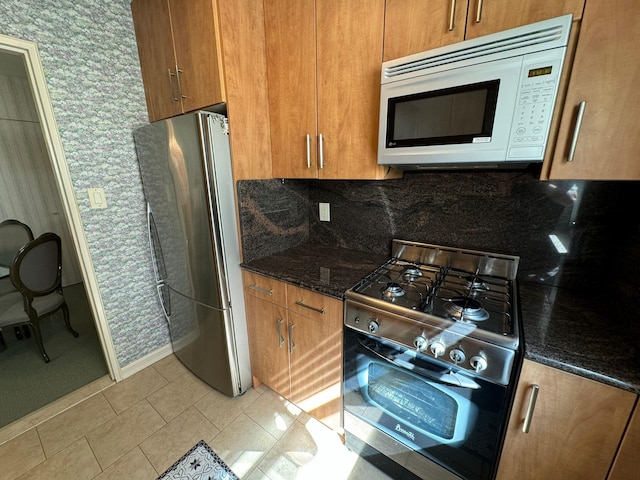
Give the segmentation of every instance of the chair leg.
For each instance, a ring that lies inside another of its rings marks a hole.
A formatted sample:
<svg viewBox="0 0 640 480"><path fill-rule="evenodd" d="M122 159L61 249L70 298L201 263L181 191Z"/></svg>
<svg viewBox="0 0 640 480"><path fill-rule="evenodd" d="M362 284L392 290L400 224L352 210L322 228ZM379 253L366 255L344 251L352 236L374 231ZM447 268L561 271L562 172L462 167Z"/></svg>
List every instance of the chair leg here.
<svg viewBox="0 0 640 480"><path fill-rule="evenodd" d="M44 348L39 322L38 318L31 318L31 326L33 327L35 339L38 347L42 355L45 362L49 364L50 360Z"/></svg>
<svg viewBox="0 0 640 480"><path fill-rule="evenodd" d="M63 311L66 328L71 332L74 337L78 337L79 333L77 332L71 327L70 320L69 310L65 301L62 305L62 309Z"/></svg>

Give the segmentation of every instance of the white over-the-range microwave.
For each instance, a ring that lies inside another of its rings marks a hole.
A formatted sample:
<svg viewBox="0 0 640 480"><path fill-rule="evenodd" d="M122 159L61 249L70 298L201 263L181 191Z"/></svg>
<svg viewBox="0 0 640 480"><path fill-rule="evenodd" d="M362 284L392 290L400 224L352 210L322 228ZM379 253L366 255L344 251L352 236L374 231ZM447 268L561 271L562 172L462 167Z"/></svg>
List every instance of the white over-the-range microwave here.
<svg viewBox="0 0 640 480"><path fill-rule="evenodd" d="M571 14L382 63L382 71L378 163L404 169L490 167L522 165L543 160L546 148L572 22Z"/></svg>

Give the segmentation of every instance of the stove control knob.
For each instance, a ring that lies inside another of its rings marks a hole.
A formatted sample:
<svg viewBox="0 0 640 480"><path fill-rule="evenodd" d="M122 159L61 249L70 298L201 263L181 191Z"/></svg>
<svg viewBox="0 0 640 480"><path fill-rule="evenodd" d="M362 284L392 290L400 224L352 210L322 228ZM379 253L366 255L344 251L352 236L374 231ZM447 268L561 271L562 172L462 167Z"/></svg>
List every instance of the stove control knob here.
<svg viewBox="0 0 640 480"><path fill-rule="evenodd" d="M434 341L436 342L432 343L430 349L435 358L437 358L445 353L446 348L444 344L443 343L439 341Z"/></svg>
<svg viewBox="0 0 640 480"><path fill-rule="evenodd" d="M466 358L465 352L458 348L455 348L450 351L450 355L449 355L452 361L457 365L464 362Z"/></svg>
<svg viewBox="0 0 640 480"><path fill-rule="evenodd" d="M427 346L428 342L426 337L423 334L416 336L413 341L414 346L416 350L420 351L424 350Z"/></svg>
<svg viewBox="0 0 640 480"><path fill-rule="evenodd" d="M473 369L478 373L486 369L488 365L485 356L481 354L477 354L479 355L472 356L470 359L470 364Z"/></svg>
<svg viewBox="0 0 640 480"><path fill-rule="evenodd" d="M379 324L377 320L371 320L368 325L368 329L370 333L374 334L378 332L379 328Z"/></svg>

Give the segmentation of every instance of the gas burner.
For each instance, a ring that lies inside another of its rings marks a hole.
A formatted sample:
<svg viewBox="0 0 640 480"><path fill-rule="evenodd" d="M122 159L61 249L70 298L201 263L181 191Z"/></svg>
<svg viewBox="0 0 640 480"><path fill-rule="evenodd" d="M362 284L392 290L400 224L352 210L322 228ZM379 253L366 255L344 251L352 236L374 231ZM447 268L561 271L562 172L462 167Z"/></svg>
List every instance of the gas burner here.
<svg viewBox="0 0 640 480"><path fill-rule="evenodd" d="M407 282L413 282L424 275L418 267L414 265L411 265L404 269L402 273L403 279Z"/></svg>
<svg viewBox="0 0 640 480"><path fill-rule="evenodd" d="M453 297L446 303L445 310L451 315L462 320L475 321L483 321L489 318L489 313L484 309L480 303L472 299L464 297Z"/></svg>
<svg viewBox="0 0 640 480"><path fill-rule="evenodd" d="M471 290L489 290L489 286L483 281L476 276L475 275L473 276L467 276L465 279L467 288Z"/></svg>
<svg viewBox="0 0 640 480"><path fill-rule="evenodd" d="M388 299L392 299L406 295L405 294L405 290L401 286L393 282L389 282L386 287L383 291L383 298Z"/></svg>

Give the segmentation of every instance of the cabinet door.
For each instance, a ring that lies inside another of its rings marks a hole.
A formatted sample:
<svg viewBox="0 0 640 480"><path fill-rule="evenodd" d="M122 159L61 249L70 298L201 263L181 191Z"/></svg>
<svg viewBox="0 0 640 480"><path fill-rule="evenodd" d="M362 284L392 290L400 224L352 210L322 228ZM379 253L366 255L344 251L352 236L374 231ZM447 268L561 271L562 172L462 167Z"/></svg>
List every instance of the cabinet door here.
<svg viewBox="0 0 640 480"><path fill-rule="evenodd" d="M380 83L384 19L384 0L353 0L346 2L332 2L323 0L316 3L318 31L317 37L318 75L318 134L324 138L322 167L319 171L319 178L366 179L384 178L386 169L377 166L377 146L380 94Z"/></svg>
<svg viewBox="0 0 640 480"><path fill-rule="evenodd" d="M546 366L525 360L516 393L515 402L509 423L497 476L498 480L527 479L535 480L557 478L581 480L586 479L605 479L635 401L634 394ZM540 386L528 433L523 433L523 424L534 385Z"/></svg>
<svg viewBox="0 0 640 480"><path fill-rule="evenodd" d="M341 316L338 325L318 321L308 317L289 311L289 331L293 349L290 355L291 383L291 401L308 413L335 429L340 428L340 422L342 406L341 390L342 372L342 327Z"/></svg>
<svg viewBox="0 0 640 480"><path fill-rule="evenodd" d="M317 178L316 153L316 59L315 36L315 0L270 0L264 2L267 64L267 74L269 89L269 104L272 162L272 175L276 178Z"/></svg>
<svg viewBox="0 0 640 480"><path fill-rule="evenodd" d="M191 0L187 2L180 0L169 0L173 35L177 62L179 68L178 77L184 112L191 111L225 101L225 94L222 79L222 68L219 32L216 9L212 0Z"/></svg>
<svg viewBox="0 0 640 480"><path fill-rule="evenodd" d="M637 405L626 431L611 471L607 480L628 480L637 476L640 471L640 406Z"/></svg>
<svg viewBox="0 0 640 480"><path fill-rule="evenodd" d="M252 375L278 393L286 398L290 398L290 380L288 358L287 323L286 310L279 306L263 300L255 296L245 293L245 298L252 371Z"/></svg>
<svg viewBox="0 0 640 480"><path fill-rule="evenodd" d="M586 5L572 71L549 174L551 179L640 180L640 163L637 157L640 146L637 113L640 109L640 64L637 53L640 49L640 8L635 0L619 0L610 2L590 2ZM581 105L584 105L581 126L576 128L577 114ZM572 162L568 161L573 138L577 141Z"/></svg>
<svg viewBox="0 0 640 480"><path fill-rule="evenodd" d="M150 122L180 114L182 109L175 77L175 66L176 62L173 41L169 8L167 0L134 0L131 4L132 15L135 29L140 62L145 94Z"/></svg>
<svg viewBox="0 0 640 480"><path fill-rule="evenodd" d="M467 22L466 39L469 39L556 17L567 14L573 14L574 20L581 19L585 0L523 0L515 2L508 0L470 0Z"/></svg>
<svg viewBox="0 0 640 480"><path fill-rule="evenodd" d="M387 0L385 14L384 61L393 59L421 52L464 40L467 9L467 0L439 0L435 1L413 0Z"/></svg>

